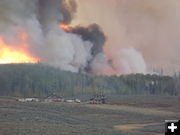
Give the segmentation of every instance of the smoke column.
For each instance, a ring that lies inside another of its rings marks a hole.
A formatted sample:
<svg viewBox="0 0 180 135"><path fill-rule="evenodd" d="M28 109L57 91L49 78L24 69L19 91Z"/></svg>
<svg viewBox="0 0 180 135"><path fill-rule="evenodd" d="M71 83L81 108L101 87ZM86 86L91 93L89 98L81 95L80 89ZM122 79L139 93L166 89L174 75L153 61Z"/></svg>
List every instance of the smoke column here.
<svg viewBox="0 0 180 135"><path fill-rule="evenodd" d="M135 51L140 53L144 58L148 68L163 68L166 73L169 74L180 69L179 51L180 49L180 37L179 39L180 31L180 1L178 0L132 0L134 1L122 0L77 0L79 6L77 16L73 22L74 25L80 22L85 25L94 22L98 23L103 29L108 39L104 48L105 53L107 57L111 59L120 49L134 48Z"/></svg>
<svg viewBox="0 0 180 135"><path fill-rule="evenodd" d="M65 32L63 29L59 28L59 21L67 24L70 23L72 18L73 18L73 14L76 10L76 4L71 0L67 2L63 0L4 0L0 0L0 13L1 11L0 20L0 30L1 28L0 34L6 42L11 43L15 46L19 42L16 37L21 29L22 30L28 33L28 45L27 50L34 56L40 58L42 62L55 66L68 71L77 72L81 69L84 69L91 58L91 49L93 45L91 42L83 40L80 35Z"/></svg>
<svg viewBox="0 0 180 135"><path fill-rule="evenodd" d="M97 24L102 22L92 19L92 22L88 22L88 26L86 27L81 26L81 25L73 27L71 32L68 32L61 28L59 28L59 23L70 24L75 17L76 12L82 1L77 2L73 0L5 0L1 0L0 3L0 36L4 42L8 43L15 48L21 42L17 36L19 33L23 32L27 33L27 39L28 45L25 45L26 51L28 51L32 56L40 58L41 62L60 68L60 69L75 72L83 71L102 75L116 75L134 73L146 73L146 65L144 61L143 55L140 53L141 49L137 49L130 41L135 41L133 40L129 40L129 36L126 37L128 31L121 25L117 25L112 24L110 30L105 35L101 28ZM91 9L95 1L91 2L87 0L87 5L90 9L89 13L90 12L94 13L95 11L94 18L97 12L99 15L99 11L93 10ZM112 17L105 21L108 23L114 22ZM101 0L98 0L96 4L102 4ZM106 0L104 3L105 4L109 2ZM114 7L113 3L109 5ZM118 33L117 34L117 30L122 32ZM123 2L127 5L129 3ZM111 36L115 38L110 39ZM107 38L109 42L106 42ZM104 26L102 23L103 28L104 30ZM114 33L111 31L115 30ZM126 21L121 23L126 23ZM114 27L116 26L116 31ZM107 45L104 47L105 43ZM108 14L111 15L111 12ZM104 15L105 19L107 19Z"/></svg>

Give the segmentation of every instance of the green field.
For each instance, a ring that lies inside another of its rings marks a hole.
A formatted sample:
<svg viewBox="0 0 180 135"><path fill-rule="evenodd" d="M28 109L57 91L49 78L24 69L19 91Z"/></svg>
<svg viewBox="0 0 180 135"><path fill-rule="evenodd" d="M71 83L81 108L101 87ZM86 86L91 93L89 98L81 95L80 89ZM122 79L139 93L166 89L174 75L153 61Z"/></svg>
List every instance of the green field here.
<svg viewBox="0 0 180 135"><path fill-rule="evenodd" d="M115 101L111 101L111 104L103 105L78 104L58 103L21 103L16 101L12 98L0 98L0 135L164 135L164 119L180 119L180 109L179 105L180 99L179 97L163 97L139 97L135 96L133 97L120 97Z"/></svg>

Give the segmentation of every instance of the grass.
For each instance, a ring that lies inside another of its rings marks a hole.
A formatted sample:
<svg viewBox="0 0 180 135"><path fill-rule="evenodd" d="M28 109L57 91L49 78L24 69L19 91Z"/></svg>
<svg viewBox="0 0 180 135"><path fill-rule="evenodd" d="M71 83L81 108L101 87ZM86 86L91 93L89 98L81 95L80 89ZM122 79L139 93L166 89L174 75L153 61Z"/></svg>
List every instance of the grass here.
<svg viewBox="0 0 180 135"><path fill-rule="evenodd" d="M165 103L163 97L162 99L163 101L161 104L159 97L157 102L153 100L153 102L149 108L142 106L137 105L141 102L143 104L149 103L149 99L142 101L142 97L139 102L137 97L136 103L132 105L130 100L128 105L128 100L119 98L122 102L117 105L104 105L102 106L98 105L76 104L54 103L22 103L18 102L13 99L9 98L0 98L0 135L103 135L155 135L164 134L164 119L180 119L180 115L178 112L177 107L171 110L166 106L162 106L163 102L168 105L168 106L172 106L176 100L172 100L171 102ZM164 114L160 116L159 112ZM159 103L161 107L158 107L158 103ZM149 113L150 109L152 113ZM133 97L130 98L133 100Z"/></svg>

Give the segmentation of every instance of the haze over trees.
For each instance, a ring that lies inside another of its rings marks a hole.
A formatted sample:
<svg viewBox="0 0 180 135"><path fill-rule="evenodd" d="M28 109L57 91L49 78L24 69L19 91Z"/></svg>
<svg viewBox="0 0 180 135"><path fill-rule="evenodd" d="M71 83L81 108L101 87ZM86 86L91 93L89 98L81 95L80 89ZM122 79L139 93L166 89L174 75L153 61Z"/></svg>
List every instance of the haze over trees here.
<svg viewBox="0 0 180 135"><path fill-rule="evenodd" d="M113 94L128 95L180 95L180 75L176 75L176 77L165 76L151 75L136 74L117 76L98 76L90 74L80 73L76 73L61 71L60 69L41 64L12 64L0 65L0 96L11 96L28 97L32 96L39 97L43 97L53 93L64 96L88 95L92 95L98 93L103 93L109 95Z"/></svg>

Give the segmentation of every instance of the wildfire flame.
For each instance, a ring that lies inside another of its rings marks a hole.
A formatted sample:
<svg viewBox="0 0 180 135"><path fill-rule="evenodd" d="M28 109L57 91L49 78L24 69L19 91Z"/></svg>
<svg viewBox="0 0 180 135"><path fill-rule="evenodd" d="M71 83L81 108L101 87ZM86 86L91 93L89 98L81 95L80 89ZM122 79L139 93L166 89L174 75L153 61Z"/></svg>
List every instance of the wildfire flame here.
<svg viewBox="0 0 180 135"><path fill-rule="evenodd" d="M23 32L18 35L19 40L21 41L20 44L16 45L11 45L5 42L3 38L1 36L0 39L0 64L17 63L36 63L40 60L37 58L32 57L30 53L29 54L27 50L28 44L27 45L28 34L24 32Z"/></svg>
<svg viewBox="0 0 180 135"><path fill-rule="evenodd" d="M59 27L63 29L67 32L71 32L72 30L68 25L61 23L60 23Z"/></svg>

